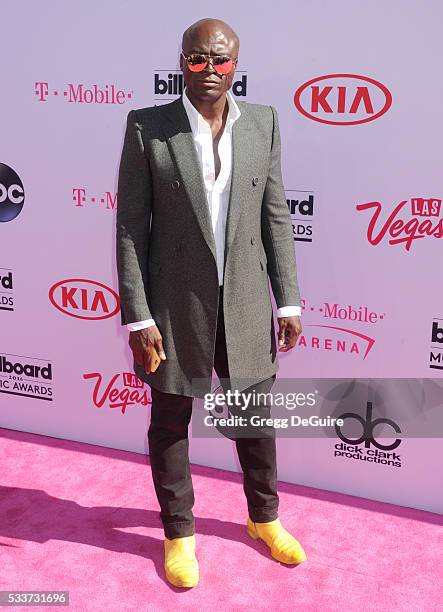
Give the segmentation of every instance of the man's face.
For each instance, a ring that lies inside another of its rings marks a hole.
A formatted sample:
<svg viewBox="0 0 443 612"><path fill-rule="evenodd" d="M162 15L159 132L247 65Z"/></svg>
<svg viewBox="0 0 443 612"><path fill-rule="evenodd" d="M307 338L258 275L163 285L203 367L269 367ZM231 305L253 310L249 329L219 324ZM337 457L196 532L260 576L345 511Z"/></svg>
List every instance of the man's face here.
<svg viewBox="0 0 443 612"><path fill-rule="evenodd" d="M186 56L194 52L213 56L218 55L228 56L233 59L238 56L238 43L222 25L209 23L198 28L191 37L183 41L183 52ZM218 75L210 62L202 72L194 72L190 71L184 58L180 55L180 66L183 72L184 81L188 90L196 100L214 102L231 88L235 72L236 63L228 75Z"/></svg>

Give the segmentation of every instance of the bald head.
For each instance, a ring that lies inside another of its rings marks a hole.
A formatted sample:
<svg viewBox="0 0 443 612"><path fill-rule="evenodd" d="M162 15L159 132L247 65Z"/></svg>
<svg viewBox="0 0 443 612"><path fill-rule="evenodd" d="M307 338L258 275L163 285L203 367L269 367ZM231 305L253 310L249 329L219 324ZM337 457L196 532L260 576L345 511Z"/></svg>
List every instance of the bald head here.
<svg viewBox="0 0 443 612"><path fill-rule="evenodd" d="M204 41L206 47L211 47L210 54L220 54L220 52L226 53L226 49L229 49L229 54L234 57L238 56L239 46L239 37L231 27L222 20L210 18L205 18L199 20L188 27L183 34L182 41L182 47L185 53L196 52L209 52L204 50L198 46Z"/></svg>
<svg viewBox="0 0 443 612"><path fill-rule="evenodd" d="M210 18L204 18L190 25L183 34L182 43L183 54L180 56L180 66L182 70L188 96L195 105L201 103L216 104L221 98L225 98L227 91L231 88L235 72L239 50L239 38L232 28L222 20ZM225 74L218 74L210 61L202 71L190 71L183 55L201 54L208 56L223 56L233 59L231 72Z"/></svg>

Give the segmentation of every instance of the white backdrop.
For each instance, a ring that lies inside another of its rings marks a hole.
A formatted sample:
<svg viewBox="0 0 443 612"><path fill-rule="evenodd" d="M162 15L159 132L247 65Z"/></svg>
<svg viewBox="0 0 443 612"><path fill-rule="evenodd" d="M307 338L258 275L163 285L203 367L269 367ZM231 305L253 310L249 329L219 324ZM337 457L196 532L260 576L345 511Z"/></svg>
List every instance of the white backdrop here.
<svg viewBox="0 0 443 612"><path fill-rule="evenodd" d="M443 8L440 2L372 1L239 3L227 0L215 16L228 21L242 40L235 93L243 100L276 106L282 135L283 174L294 225L294 239L303 304L303 335L294 351L280 357L280 377L322 379L443 378L443 312L440 265L443 230L442 195L442 125L439 106L443 93L440 40ZM115 263L115 220L117 172L128 110L168 102L177 96L179 45L184 28L208 13L207 3L125 1L73 2L7 0L2 3L3 24L0 49L3 58L0 124L0 329L0 426L146 453L149 418L149 388L134 380L126 330L120 324ZM333 454L338 439L279 439L280 479L436 511L443 509L443 499L434 465L441 461L441 438L421 439L405 438L401 443L401 467L361 462ZM239 470L234 448L229 440L192 439L191 459L197 463ZM392 392L382 406L374 403L374 414L393 417L402 411L417 419L418 407ZM356 398L352 410L364 415L367 403Z"/></svg>

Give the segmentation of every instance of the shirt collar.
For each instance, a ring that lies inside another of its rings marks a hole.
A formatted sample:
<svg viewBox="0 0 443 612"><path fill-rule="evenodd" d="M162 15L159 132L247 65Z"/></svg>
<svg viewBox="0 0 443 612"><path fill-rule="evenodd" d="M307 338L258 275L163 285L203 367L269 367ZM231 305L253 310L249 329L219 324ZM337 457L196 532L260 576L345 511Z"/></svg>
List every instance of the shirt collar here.
<svg viewBox="0 0 443 612"><path fill-rule="evenodd" d="M207 123L202 116L194 106L189 99L186 92L186 88L185 86L183 93L182 99L190 124L194 137L200 130L203 121L207 126ZM230 90L227 91L228 109L228 114L226 123L226 127L230 129L232 125L240 116L241 112Z"/></svg>

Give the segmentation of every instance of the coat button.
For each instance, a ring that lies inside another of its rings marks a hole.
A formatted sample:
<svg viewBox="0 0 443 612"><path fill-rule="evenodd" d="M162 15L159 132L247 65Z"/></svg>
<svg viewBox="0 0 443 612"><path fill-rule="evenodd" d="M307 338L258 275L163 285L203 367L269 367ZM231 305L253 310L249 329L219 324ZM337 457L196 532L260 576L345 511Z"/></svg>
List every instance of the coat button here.
<svg viewBox="0 0 443 612"><path fill-rule="evenodd" d="M255 238L253 235L251 238L251 244L252 246L255 242Z"/></svg>
<svg viewBox="0 0 443 612"><path fill-rule="evenodd" d="M258 183L258 179L259 181L258 177L254 177L252 180L253 187L254 185L255 187Z"/></svg>
<svg viewBox="0 0 443 612"><path fill-rule="evenodd" d="M180 182L178 180L174 180L176 181L173 181L171 185L174 190L178 189L180 186Z"/></svg>

